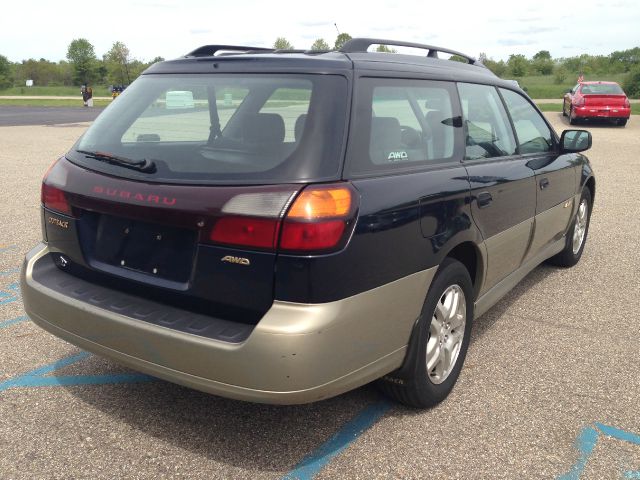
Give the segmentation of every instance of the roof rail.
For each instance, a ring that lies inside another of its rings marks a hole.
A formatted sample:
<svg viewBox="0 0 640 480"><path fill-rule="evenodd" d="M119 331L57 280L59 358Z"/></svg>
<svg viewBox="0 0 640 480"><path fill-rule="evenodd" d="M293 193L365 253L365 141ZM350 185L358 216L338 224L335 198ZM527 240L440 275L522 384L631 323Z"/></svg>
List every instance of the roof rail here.
<svg viewBox="0 0 640 480"><path fill-rule="evenodd" d="M228 51L248 53L249 52L271 52L275 49L268 48L244 46L230 45L203 45L184 56L187 57L194 57L213 56L220 51Z"/></svg>
<svg viewBox="0 0 640 480"><path fill-rule="evenodd" d="M477 60L475 58L460 52L440 47L430 45L408 42L394 40L370 38L353 38L345 43L339 51L346 53L365 53L371 45L386 45L407 47L428 50L427 57L434 58L438 58L438 52L459 56L467 60L469 64L476 64Z"/></svg>

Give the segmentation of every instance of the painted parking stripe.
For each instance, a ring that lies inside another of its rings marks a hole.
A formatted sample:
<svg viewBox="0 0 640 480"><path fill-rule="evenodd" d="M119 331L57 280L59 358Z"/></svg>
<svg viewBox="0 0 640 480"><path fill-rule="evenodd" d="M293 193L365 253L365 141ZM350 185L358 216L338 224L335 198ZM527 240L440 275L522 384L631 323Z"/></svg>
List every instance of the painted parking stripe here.
<svg viewBox="0 0 640 480"><path fill-rule="evenodd" d="M88 375L54 376L45 376L62 368L76 363L89 357L91 353L85 352L84 352L64 358L26 373L0 383L0 393L11 388L28 387L66 386L79 385L96 385L126 383L140 383L144 382L157 381L157 378L138 373L124 374Z"/></svg>
<svg viewBox="0 0 640 480"><path fill-rule="evenodd" d="M640 435L614 427L595 422L593 426L588 426L583 429L578 437L576 444L579 454L577 461L568 472L558 477L558 480L578 480L580 476L583 472L587 462L595 447L600 434L619 440L631 443L635 445L640 445ZM640 479L640 471L629 471L624 473L624 478L635 479Z"/></svg>
<svg viewBox="0 0 640 480"><path fill-rule="evenodd" d="M0 321L0 329L2 329L21 322L28 320L28 317L25 315L11 319L2 321Z"/></svg>
<svg viewBox="0 0 640 480"><path fill-rule="evenodd" d="M8 286L8 290L4 291L0 291L0 306L9 304L19 300L20 299L19 284L18 282L14 282Z"/></svg>
<svg viewBox="0 0 640 480"><path fill-rule="evenodd" d="M10 275L14 273L18 273L20 271L20 267L16 267L8 270L0 271L0 277L2 276L6 276Z"/></svg>
<svg viewBox="0 0 640 480"><path fill-rule="evenodd" d="M307 456L287 474L283 478L283 480L308 480L314 478L324 466L325 466L335 457L341 453L363 433L379 420L392 406L391 402L384 400L367 407L360 412L357 416L346 424L333 436L314 451Z"/></svg>
<svg viewBox="0 0 640 480"><path fill-rule="evenodd" d="M6 246L2 245L4 246L0 246L0 253L3 253L7 251L13 250L17 248L17 245L10 245Z"/></svg>

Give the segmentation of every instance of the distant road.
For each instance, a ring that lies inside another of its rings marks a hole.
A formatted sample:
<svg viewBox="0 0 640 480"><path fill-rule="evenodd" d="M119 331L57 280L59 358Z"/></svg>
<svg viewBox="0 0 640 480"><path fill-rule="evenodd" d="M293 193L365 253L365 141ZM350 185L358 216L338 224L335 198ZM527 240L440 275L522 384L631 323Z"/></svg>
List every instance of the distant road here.
<svg viewBox="0 0 640 480"><path fill-rule="evenodd" d="M77 107L40 107L18 106L0 106L0 126L41 125L67 124L69 123L90 122L94 120L100 113L104 109L99 107L87 108L81 106Z"/></svg>
<svg viewBox="0 0 640 480"><path fill-rule="evenodd" d="M75 96L26 96L22 95L16 96L0 96L0 99L17 100L21 99L26 100L78 100L81 104L82 98L80 94L79 94ZM111 100L113 97L103 97L93 96L94 100Z"/></svg>

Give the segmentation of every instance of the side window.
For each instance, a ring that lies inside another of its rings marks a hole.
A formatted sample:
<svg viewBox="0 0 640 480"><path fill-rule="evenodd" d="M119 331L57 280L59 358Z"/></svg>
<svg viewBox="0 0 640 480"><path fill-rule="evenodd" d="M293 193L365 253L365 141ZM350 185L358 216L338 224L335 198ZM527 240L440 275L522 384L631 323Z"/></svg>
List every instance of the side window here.
<svg viewBox="0 0 640 480"><path fill-rule="evenodd" d="M451 82L412 80L363 78L359 81L357 89L357 107L354 113L355 131L351 142L347 169L349 173L360 174L423 166L429 164L450 161L454 159L455 132L454 109L452 98L455 98L455 85Z"/></svg>
<svg viewBox="0 0 640 480"><path fill-rule="evenodd" d="M495 88L490 86L473 84L459 83L458 88L462 105L464 122L466 129L466 151L465 158L470 160L506 156L515 154L516 148L512 130L501 100Z"/></svg>
<svg viewBox="0 0 640 480"><path fill-rule="evenodd" d="M523 154L532 153L542 153L550 151L553 147L552 133L544 120L540 115L524 97L517 93L506 89L500 89L513 122L519 146L519 153Z"/></svg>

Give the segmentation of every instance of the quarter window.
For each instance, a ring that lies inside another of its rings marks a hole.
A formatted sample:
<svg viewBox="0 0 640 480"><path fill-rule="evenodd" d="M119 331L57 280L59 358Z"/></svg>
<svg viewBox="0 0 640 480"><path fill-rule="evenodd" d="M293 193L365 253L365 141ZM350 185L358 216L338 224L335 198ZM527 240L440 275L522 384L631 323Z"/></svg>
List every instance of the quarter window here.
<svg viewBox="0 0 640 480"><path fill-rule="evenodd" d="M544 120L541 116L526 99L517 93L506 89L500 90L512 119L518 141L519 149L519 153L523 154L532 153L544 153L550 151L553 147L552 133Z"/></svg>
<svg viewBox="0 0 640 480"><path fill-rule="evenodd" d="M466 133L466 149L465 158L469 160L506 156L515 154L516 148L512 130L502 103L498 94L494 87L482 85L459 83L458 88L460 96Z"/></svg>
<svg viewBox="0 0 640 480"><path fill-rule="evenodd" d="M455 131L456 123L452 98L454 98L453 83L413 80L377 79L361 79L355 120L356 130L349 160L350 173L365 173L416 167L448 161L454 159Z"/></svg>

